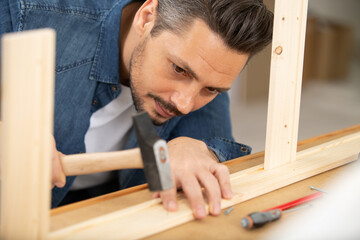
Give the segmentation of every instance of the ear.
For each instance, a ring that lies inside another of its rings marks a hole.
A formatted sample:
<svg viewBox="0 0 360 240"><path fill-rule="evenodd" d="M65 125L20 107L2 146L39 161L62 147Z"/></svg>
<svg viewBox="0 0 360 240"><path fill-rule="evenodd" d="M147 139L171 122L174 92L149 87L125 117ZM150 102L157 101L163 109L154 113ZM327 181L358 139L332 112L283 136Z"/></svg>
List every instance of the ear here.
<svg viewBox="0 0 360 240"><path fill-rule="evenodd" d="M158 0L147 0L139 9L135 15L133 22L133 26L135 30L139 35L140 37L147 33L151 33L150 32L154 24L156 17L156 13L158 4Z"/></svg>

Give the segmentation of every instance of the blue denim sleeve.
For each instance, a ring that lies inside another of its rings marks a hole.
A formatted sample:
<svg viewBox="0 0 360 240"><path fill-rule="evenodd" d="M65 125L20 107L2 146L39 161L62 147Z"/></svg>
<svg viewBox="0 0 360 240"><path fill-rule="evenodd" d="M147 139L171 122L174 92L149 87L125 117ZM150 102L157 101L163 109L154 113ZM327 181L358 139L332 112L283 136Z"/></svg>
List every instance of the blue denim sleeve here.
<svg viewBox="0 0 360 240"><path fill-rule="evenodd" d="M232 133L230 116L229 105L229 98L227 93L220 94L214 100L204 107L181 118L181 119L171 133L171 139L182 136L186 136L204 141L207 145L217 156L220 162L222 162L243 156L251 153L251 147L241 144L235 142Z"/></svg>

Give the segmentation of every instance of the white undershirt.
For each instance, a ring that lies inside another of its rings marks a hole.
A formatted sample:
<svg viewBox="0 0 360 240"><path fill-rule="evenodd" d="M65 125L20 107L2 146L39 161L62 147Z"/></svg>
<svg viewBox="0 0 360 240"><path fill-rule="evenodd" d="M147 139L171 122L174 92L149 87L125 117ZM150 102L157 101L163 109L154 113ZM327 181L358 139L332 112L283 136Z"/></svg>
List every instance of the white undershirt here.
<svg viewBox="0 0 360 240"><path fill-rule="evenodd" d="M95 112L90 119L90 126L85 136L86 153L117 151L122 149L128 136L130 130L132 126L132 117L136 112L131 95L131 91L128 87L121 85L121 93L119 96L104 107ZM103 172L105 173L100 173L78 176L72 185L71 190L77 190L94 186L104 183L110 178L110 172Z"/></svg>

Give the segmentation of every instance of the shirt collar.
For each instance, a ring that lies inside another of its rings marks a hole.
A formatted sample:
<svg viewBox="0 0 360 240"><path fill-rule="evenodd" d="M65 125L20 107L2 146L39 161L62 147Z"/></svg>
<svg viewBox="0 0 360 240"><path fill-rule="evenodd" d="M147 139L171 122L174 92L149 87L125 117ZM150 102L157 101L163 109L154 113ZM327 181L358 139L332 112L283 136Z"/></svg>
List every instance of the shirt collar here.
<svg viewBox="0 0 360 240"><path fill-rule="evenodd" d="M90 73L89 79L92 80L112 84L120 84L119 69L119 40L121 17L123 8L134 0L121 0L116 2L113 6L105 16L101 26L98 43L96 49L94 59Z"/></svg>

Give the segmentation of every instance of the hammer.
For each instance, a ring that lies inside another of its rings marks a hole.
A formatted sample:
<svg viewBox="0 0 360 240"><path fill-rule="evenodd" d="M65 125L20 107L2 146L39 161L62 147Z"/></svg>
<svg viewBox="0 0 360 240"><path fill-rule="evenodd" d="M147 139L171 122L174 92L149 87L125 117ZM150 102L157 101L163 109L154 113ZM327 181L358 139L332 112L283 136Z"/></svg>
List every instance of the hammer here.
<svg viewBox="0 0 360 240"><path fill-rule="evenodd" d="M150 118L146 111L133 116L134 125L138 141L139 147L134 149L120 151L101 153L87 153L68 155L61 158L62 165L65 175L69 176L89 174L94 173L114 170L125 169L144 168L145 176L147 180L150 191L161 191L169 189L173 187L172 177L170 167L166 141L158 137L154 129Z"/></svg>

